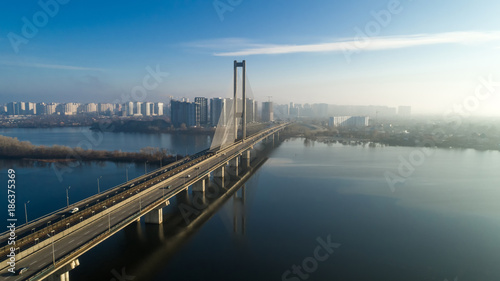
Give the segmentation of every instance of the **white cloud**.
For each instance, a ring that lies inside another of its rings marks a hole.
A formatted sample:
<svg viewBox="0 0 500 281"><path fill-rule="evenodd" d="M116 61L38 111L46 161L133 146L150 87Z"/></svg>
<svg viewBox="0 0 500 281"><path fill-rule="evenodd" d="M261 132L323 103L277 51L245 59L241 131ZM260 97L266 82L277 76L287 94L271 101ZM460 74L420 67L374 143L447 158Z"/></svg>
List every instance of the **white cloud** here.
<svg viewBox="0 0 500 281"><path fill-rule="evenodd" d="M449 33L427 34L421 34L398 36L376 37L357 37L350 39L340 39L334 42L313 44L293 45L250 44L248 40L240 39L236 41L233 39L212 40L209 44L199 44L193 46L217 49L218 47L218 52L214 53L215 56L238 56L261 55L301 53L328 52L360 51L377 50L385 50L414 47L418 46L442 44L475 44L500 40L500 32L447 32ZM233 41L237 42L236 46L230 44Z"/></svg>

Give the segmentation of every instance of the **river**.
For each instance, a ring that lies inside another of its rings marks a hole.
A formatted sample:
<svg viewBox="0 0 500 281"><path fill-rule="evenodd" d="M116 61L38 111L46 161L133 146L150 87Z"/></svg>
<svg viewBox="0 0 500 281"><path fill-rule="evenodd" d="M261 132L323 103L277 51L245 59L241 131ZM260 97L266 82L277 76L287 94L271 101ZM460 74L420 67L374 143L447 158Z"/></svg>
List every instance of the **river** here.
<svg viewBox="0 0 500 281"><path fill-rule="evenodd" d="M500 244L498 240L500 236L500 153L496 151L441 149L422 150L409 147L376 147L329 144L293 139L284 142L274 150L267 161L245 185L246 201L239 211L234 198L228 201L195 231L189 233L170 228L168 222L160 226L133 224L81 257L81 265L69 273L72 280L201 280L482 280L500 280ZM78 200L97 192L97 178L101 176L101 188L108 188L125 180L125 165L106 162L80 165L60 181L54 174L52 164L26 167L4 162L4 166L11 165L17 171L18 212L20 217L25 217L20 205L29 200L28 215L33 218L66 205L66 186L70 186L70 200ZM207 148L210 140L205 136L118 134L106 133L96 149L121 149L125 151L136 151L142 147L159 145L170 150L190 153ZM78 127L53 129L3 129L0 133L43 145L60 144L74 146L87 137ZM129 178L144 174L144 165L128 165ZM245 231L234 231L234 217L245 219ZM7 182L5 166L1 173Z"/></svg>

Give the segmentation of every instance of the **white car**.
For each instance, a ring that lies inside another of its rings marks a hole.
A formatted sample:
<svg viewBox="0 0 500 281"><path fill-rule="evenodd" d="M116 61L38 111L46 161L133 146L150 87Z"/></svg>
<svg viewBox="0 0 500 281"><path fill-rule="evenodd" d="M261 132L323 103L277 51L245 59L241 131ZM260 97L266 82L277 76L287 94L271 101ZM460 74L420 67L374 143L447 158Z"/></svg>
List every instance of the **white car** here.
<svg viewBox="0 0 500 281"><path fill-rule="evenodd" d="M73 209L69 212L72 214L73 214L79 211L79 207L78 209L77 207Z"/></svg>

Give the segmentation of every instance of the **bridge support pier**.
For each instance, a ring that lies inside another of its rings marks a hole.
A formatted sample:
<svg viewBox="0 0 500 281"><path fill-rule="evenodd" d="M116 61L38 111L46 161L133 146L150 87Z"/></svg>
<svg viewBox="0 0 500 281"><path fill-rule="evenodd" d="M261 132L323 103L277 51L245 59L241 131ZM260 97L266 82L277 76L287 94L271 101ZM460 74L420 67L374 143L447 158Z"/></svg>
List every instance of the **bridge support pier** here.
<svg viewBox="0 0 500 281"><path fill-rule="evenodd" d="M224 183L225 177L226 168L225 166L221 166L221 167L213 171L213 178L214 182L222 187L224 187Z"/></svg>
<svg viewBox="0 0 500 281"><path fill-rule="evenodd" d="M246 150L248 151L243 152L242 159L242 163L243 169L248 169L250 166L251 154L250 150Z"/></svg>
<svg viewBox="0 0 500 281"><path fill-rule="evenodd" d="M192 190L194 191L198 191L205 192L206 184L207 186L208 177L205 177L196 182L192 185Z"/></svg>
<svg viewBox="0 0 500 281"><path fill-rule="evenodd" d="M80 263L78 259L75 259L75 260L58 270L46 279L46 280L51 281L69 281L69 271L75 268L80 265Z"/></svg>
<svg viewBox="0 0 500 281"><path fill-rule="evenodd" d="M145 223L154 224L162 224L163 220L163 209L161 208L157 208L159 209L152 210L145 215Z"/></svg>
<svg viewBox="0 0 500 281"><path fill-rule="evenodd" d="M229 163L231 170L231 175L235 175L233 176L238 177L239 164L239 160L240 158L241 157L237 156L236 157L230 160Z"/></svg>

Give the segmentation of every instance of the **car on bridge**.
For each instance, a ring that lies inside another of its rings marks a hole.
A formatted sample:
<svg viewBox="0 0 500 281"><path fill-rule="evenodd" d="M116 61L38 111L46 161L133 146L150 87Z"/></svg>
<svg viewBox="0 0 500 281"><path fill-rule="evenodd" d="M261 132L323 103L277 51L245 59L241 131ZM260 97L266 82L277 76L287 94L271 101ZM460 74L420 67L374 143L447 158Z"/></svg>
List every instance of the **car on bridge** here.
<svg viewBox="0 0 500 281"><path fill-rule="evenodd" d="M79 208L77 207L75 208L74 208L69 212L72 214L73 214L79 211Z"/></svg>
<svg viewBox="0 0 500 281"><path fill-rule="evenodd" d="M16 272L17 275L20 275L26 272L27 270L28 272L29 267L25 267L21 268L18 270Z"/></svg>

